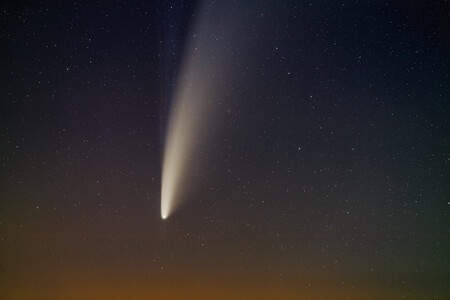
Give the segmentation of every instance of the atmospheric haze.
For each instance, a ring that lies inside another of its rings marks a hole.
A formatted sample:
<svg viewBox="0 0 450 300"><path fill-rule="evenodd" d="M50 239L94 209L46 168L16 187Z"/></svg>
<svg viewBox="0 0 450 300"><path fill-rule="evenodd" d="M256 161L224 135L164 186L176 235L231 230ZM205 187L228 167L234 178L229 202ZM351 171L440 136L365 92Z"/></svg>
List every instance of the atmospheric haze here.
<svg viewBox="0 0 450 300"><path fill-rule="evenodd" d="M179 205L192 185L192 180L188 182L194 164L193 160L199 149L206 143L207 137L217 125L217 119L212 117L217 115L223 96L223 87L231 73L229 69L231 48L236 35L231 25L237 23L232 21L236 14L228 9L225 15L219 4L205 6L199 13L188 42L181 69L178 75L177 85L170 113L166 136L162 169L161 208L161 219L166 219Z"/></svg>

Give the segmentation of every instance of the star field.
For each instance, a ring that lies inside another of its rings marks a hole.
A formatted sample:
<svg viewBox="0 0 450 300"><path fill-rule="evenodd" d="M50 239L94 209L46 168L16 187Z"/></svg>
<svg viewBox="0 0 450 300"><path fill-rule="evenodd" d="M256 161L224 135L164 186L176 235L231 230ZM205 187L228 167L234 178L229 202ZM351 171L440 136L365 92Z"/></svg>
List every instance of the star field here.
<svg viewBox="0 0 450 300"><path fill-rule="evenodd" d="M0 299L441 299L450 299L449 176L449 41L448 1L267 1L77 1L73 2L7 1L0 5ZM216 113L201 127L187 174L188 187L181 204L166 221L160 218L161 172L169 115L177 89L186 75L182 69L191 53L200 53L192 66L211 90L204 104L216 106Z"/></svg>

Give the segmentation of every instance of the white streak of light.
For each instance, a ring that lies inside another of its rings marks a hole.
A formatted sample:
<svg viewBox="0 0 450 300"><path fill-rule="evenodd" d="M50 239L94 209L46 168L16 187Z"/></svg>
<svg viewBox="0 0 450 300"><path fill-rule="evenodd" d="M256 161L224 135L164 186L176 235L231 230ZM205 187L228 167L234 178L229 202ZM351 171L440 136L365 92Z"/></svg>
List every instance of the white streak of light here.
<svg viewBox="0 0 450 300"><path fill-rule="evenodd" d="M213 117L218 109L219 97L223 97L223 86L230 74L230 60L231 46L236 39L236 31L231 30L232 24L239 24L232 21L235 16L239 14L241 7L228 4L218 4L212 1L211 5L204 5L204 11L199 13L197 21L186 52L184 63L179 74L179 81L174 96L174 102L171 109L165 144L162 175L161 202L161 219L167 219L180 202L191 183L189 179L193 176L187 176L192 168L194 159L200 146L205 142L206 136L210 133L212 125L217 125L217 121L213 121Z"/></svg>

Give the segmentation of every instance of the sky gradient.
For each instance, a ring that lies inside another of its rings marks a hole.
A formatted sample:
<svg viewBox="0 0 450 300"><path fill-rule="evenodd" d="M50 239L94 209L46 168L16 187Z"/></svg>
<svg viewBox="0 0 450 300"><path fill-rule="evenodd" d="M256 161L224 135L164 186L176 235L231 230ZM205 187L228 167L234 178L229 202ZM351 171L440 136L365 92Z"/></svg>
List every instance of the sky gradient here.
<svg viewBox="0 0 450 300"><path fill-rule="evenodd" d="M449 4L443 1L268 1L91 1L87 2L3 1L0 9L0 298L49 300L94 299L450 299L449 136ZM171 112L187 81L196 96L185 105L198 105L196 133L190 132L192 150L184 175L180 203L167 220L161 220L160 207L163 158Z"/></svg>

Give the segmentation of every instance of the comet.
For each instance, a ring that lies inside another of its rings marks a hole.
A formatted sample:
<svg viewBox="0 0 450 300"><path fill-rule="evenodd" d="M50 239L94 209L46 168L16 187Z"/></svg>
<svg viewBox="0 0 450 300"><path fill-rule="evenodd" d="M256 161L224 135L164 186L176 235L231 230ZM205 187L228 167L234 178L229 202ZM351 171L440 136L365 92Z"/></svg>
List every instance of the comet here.
<svg viewBox="0 0 450 300"><path fill-rule="evenodd" d="M192 167L192 160L198 147L204 142L200 133L202 124L207 125L208 113L208 101L214 85L206 79L212 70L205 68L199 69L208 59L208 55L206 50L199 50L199 47L204 48L206 43L200 37L191 41L188 58L181 70L181 77L178 82L178 86L174 94L174 98L170 113L166 136L162 169L161 204L161 219L167 219L170 215L180 204L186 192L187 178L189 171Z"/></svg>
<svg viewBox="0 0 450 300"><path fill-rule="evenodd" d="M172 212L179 203L180 193L183 188L182 181L186 175L187 168L189 167L189 159L194 149L194 141L196 137L196 120L196 110L193 102L199 101L193 98L192 92L185 90L183 96L180 95L172 109L169 124L164 156L162 176L161 201L161 218L166 219Z"/></svg>
<svg viewBox="0 0 450 300"><path fill-rule="evenodd" d="M199 149L207 144L207 140L211 133L211 128L217 128L217 111L223 101L224 87L230 74L230 65L232 65L231 53L236 50L232 49L237 35L232 26L237 23L232 19L240 14L241 9L237 6L232 6L211 1L210 5L205 5L200 10L189 39L179 74L171 108L166 133L162 166L161 199L161 217L164 221L173 213L186 197L195 182L192 175L198 158Z"/></svg>

